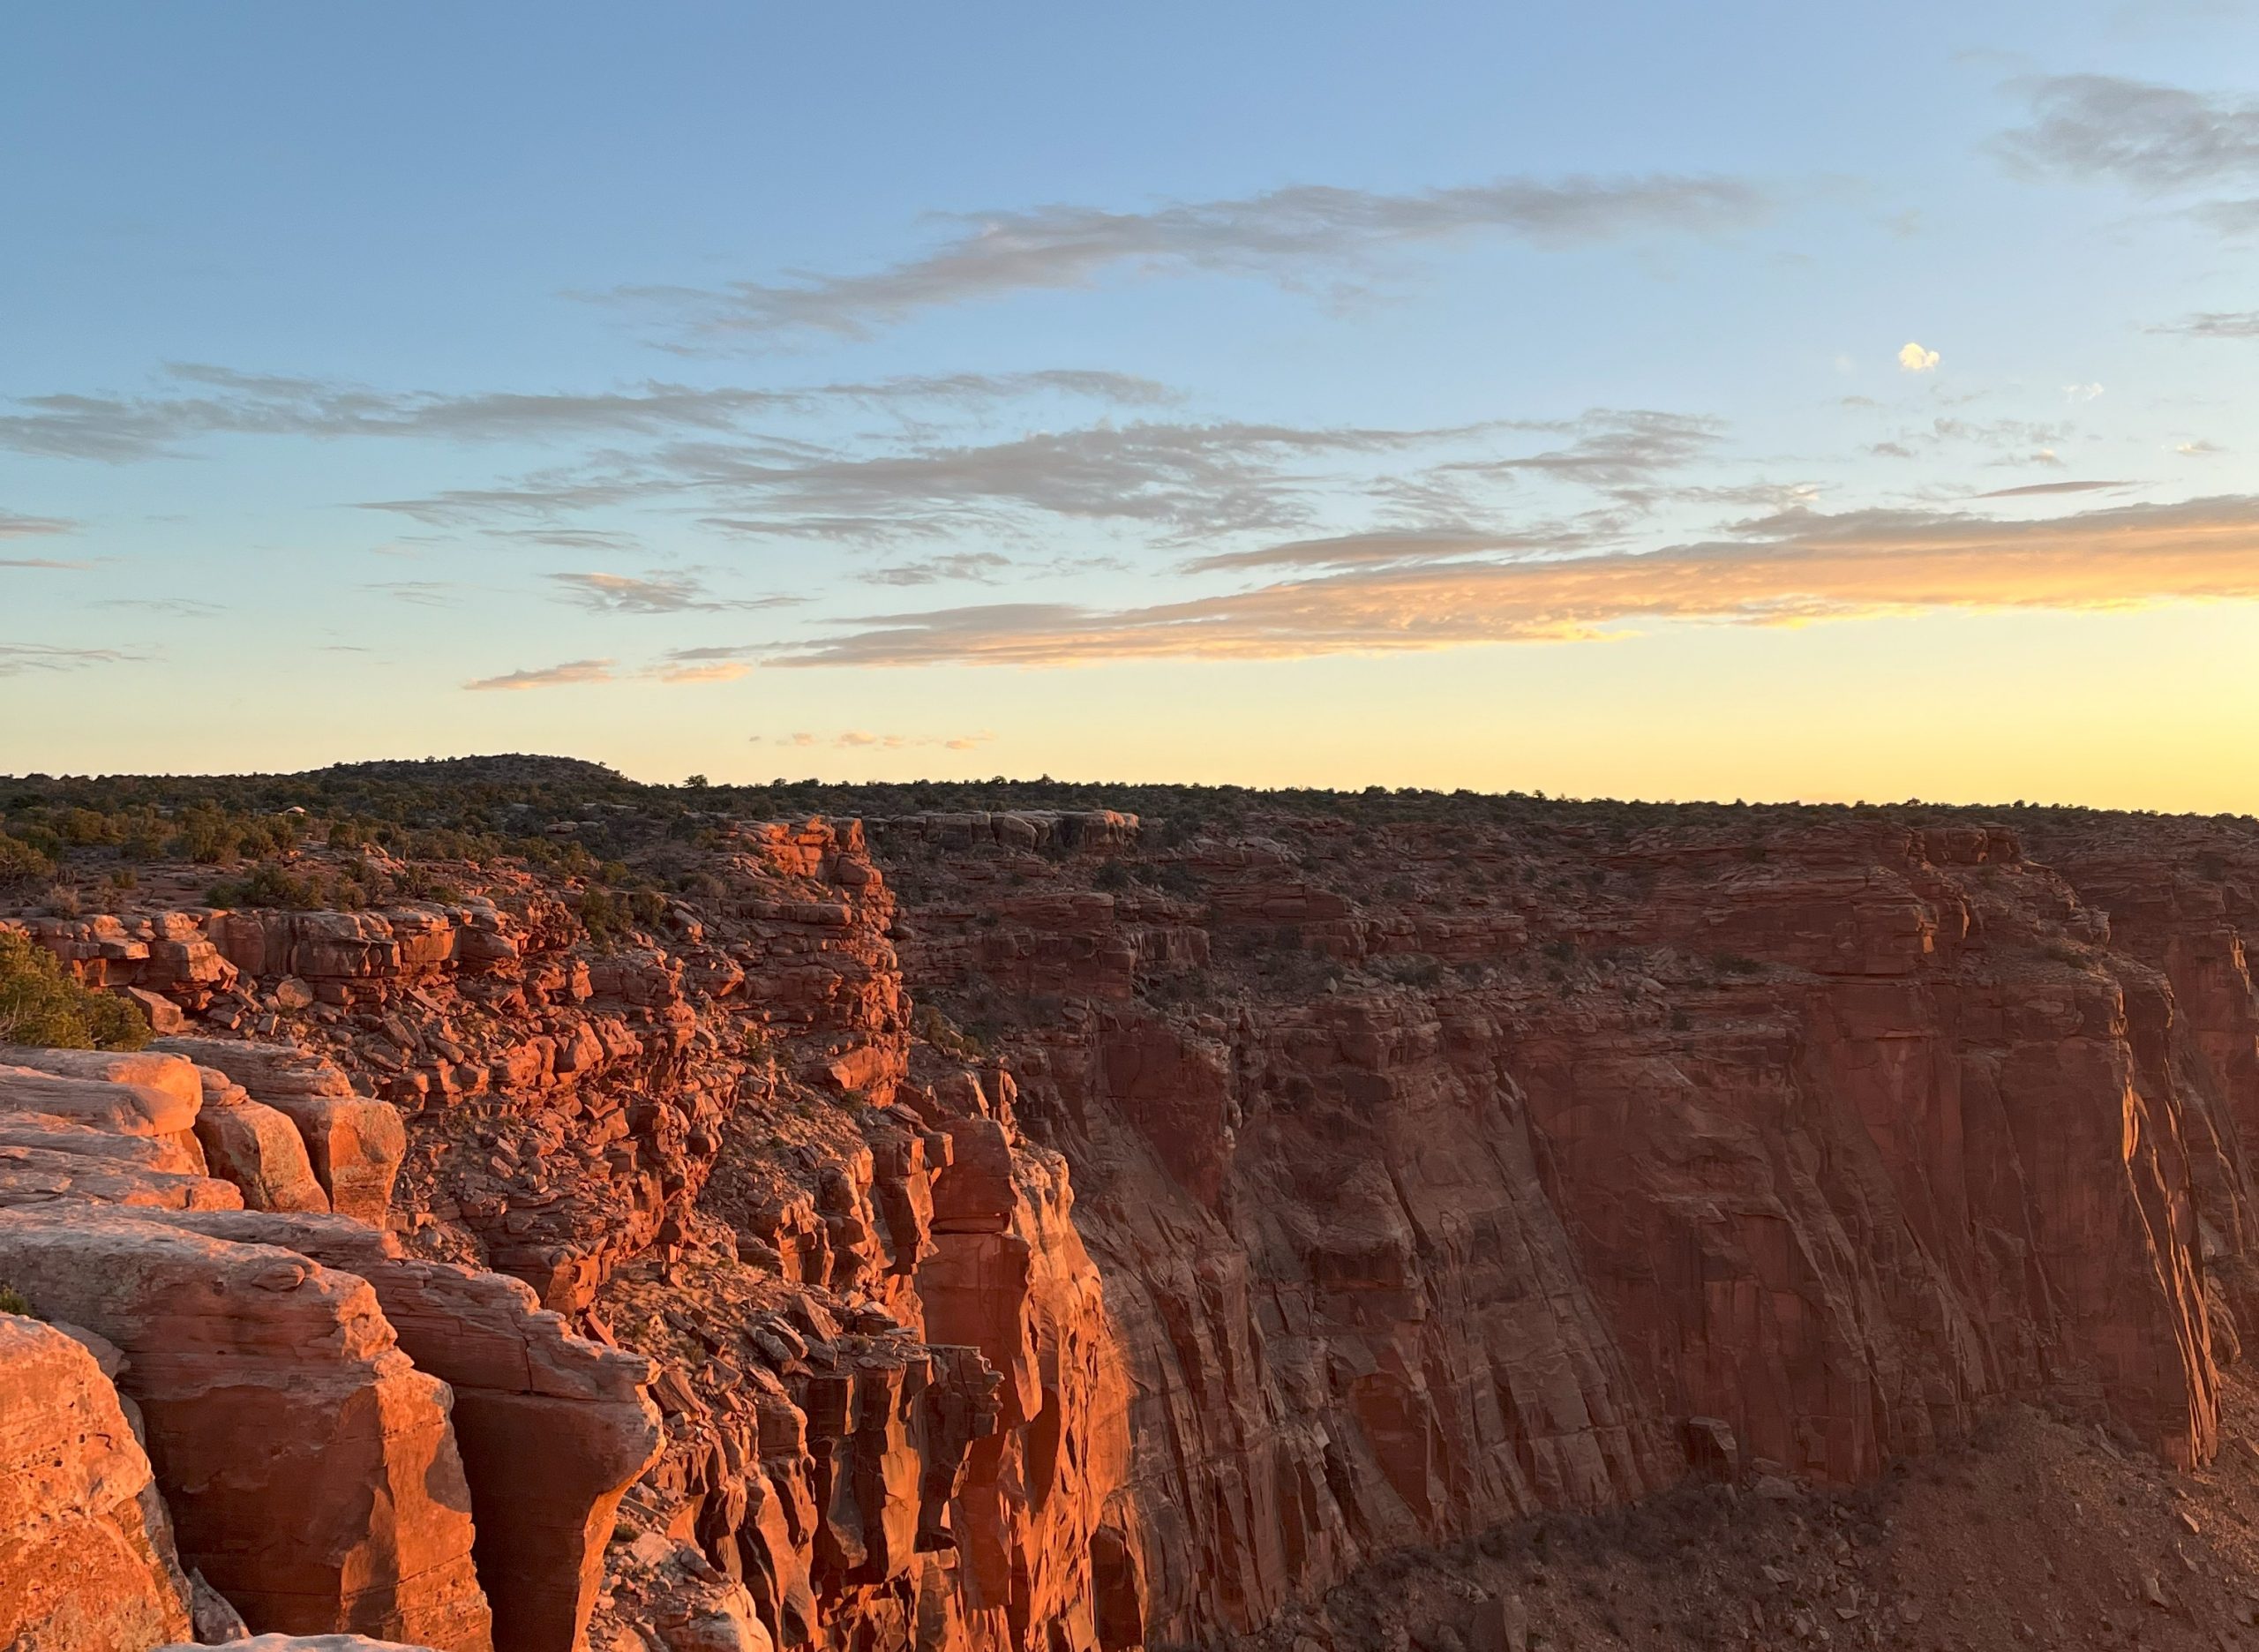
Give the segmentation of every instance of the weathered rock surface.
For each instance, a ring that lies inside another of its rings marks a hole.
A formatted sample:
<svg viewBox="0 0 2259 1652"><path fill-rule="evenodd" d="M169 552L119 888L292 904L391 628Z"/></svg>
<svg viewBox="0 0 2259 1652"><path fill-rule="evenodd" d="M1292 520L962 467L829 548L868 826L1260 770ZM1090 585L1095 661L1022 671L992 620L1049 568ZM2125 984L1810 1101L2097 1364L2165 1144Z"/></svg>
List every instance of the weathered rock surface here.
<svg viewBox="0 0 2259 1652"><path fill-rule="evenodd" d="M26 1652L113 1652L185 1637L190 1627L189 1584L176 1566L164 1506L155 1492L149 1462L95 1357L72 1337L31 1319L0 1312L0 1631Z"/></svg>
<svg viewBox="0 0 2259 1652"><path fill-rule="evenodd" d="M600 1580L603 1553L619 1497L657 1453L661 1439L657 1412L642 1393L651 1370L647 1359L577 1339L520 1280L409 1257L390 1236L345 1218L244 1213L169 1218L176 1226L225 1241L282 1248L369 1282L403 1353L452 1390L454 1436L463 1462L477 1534L473 1554L495 1618L495 1645L504 1652L563 1652L584 1632Z"/></svg>
<svg viewBox="0 0 2259 1652"><path fill-rule="evenodd" d="M0 1063L0 1115L34 1115L69 1121L113 1135L149 1138L178 1148L177 1167L193 1173L203 1169L202 1158L192 1130L201 1093L193 1089L183 1095L179 1085L110 1078L91 1072L71 1074L51 1070L79 1052L38 1052L0 1046L0 1054L12 1058ZM193 1068L183 1062L160 1068L167 1078L197 1083Z"/></svg>
<svg viewBox="0 0 2259 1652"><path fill-rule="evenodd" d="M2251 1195L2234 1119L2253 1115L2250 988L2217 909L2128 957L2070 875L2031 865L2008 832L1861 824L1765 839L1410 829L1383 834L1322 822L1281 822L1276 837L1121 853L1110 893L987 846L945 858L904 948L904 969L956 1017L1002 1022L1024 1121L1076 1166L1083 1228L1136 1380L1134 1500L1141 1513L1151 1637L1166 1642L1251 1629L1389 1549L1437 1543L1540 1510L1619 1504L1717 1468L1692 1446L1730 1438L1743 1468L1849 1483L1960 1432L2010 1395L2088 1408L2184 1465L2216 1448L2218 1361L2233 1354ZM2203 1007L2192 1026L2164 966L2174 959ZM1073 967L1063 1004L1033 996Z"/></svg>
<svg viewBox="0 0 2259 1652"><path fill-rule="evenodd" d="M488 1609L473 1570L469 1497L448 1422L449 1393L402 1354L367 1283L269 1245L233 1243L142 1220L125 1212L19 1211L0 1220L0 1273L48 1311L87 1326L121 1348L131 1362L120 1381L145 1418L148 1449L174 1519L180 1555L252 1622L304 1633L363 1632L465 1652L490 1646Z"/></svg>
<svg viewBox="0 0 2259 1652"><path fill-rule="evenodd" d="M295 1124L303 1140L311 1172L332 1210L365 1221L382 1222L405 1148L405 1135L396 1109L387 1102L355 1093L344 1073L334 1065L294 1048L185 1036L159 1040L154 1048L190 1058L241 1086L251 1101L282 1114ZM295 1185L295 1164L279 1166L270 1174ZM304 1198L294 1186L288 1197ZM297 1204L271 1208L310 1208Z"/></svg>
<svg viewBox="0 0 2259 1652"><path fill-rule="evenodd" d="M2218 1453L2223 1370L2259 1307L2249 1130L2259 1130L2259 1016L2244 944L2259 921L2259 839L2218 822L1986 822L1932 811L1615 811L1482 799L1403 807L1346 800L1157 830L1119 811L972 810L874 820L874 858L857 828L701 821L650 849L632 920L589 886L492 859L420 875L460 894L350 912L144 912L36 924L88 981L161 995L187 1021L206 1182L150 1159L178 1137L116 1099L0 1118L0 1193L60 1231L109 1178L161 1228L364 1280L402 1355L446 1383L499 1644L560 1652L581 1626L602 1652L799 1647L1097 1652L1280 1634L1345 1579L1548 1512L1617 1509L1692 1482L1771 1503L1939 1450L2019 1400L2101 1423L2186 1469ZM1492 1596L1455 1605L1421 1647L1512 1645L1520 1618ZM191 1209L162 1177L240 1192L250 1211ZM266 1115L217 1116L264 1104L294 1122L304 1175Z"/></svg>

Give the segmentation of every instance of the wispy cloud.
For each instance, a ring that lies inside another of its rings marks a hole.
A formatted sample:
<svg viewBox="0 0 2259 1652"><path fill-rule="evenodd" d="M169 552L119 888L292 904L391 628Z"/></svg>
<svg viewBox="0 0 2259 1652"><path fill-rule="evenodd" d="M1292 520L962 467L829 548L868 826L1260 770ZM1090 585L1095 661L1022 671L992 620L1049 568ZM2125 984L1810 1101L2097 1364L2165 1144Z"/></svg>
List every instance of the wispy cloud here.
<svg viewBox="0 0 2259 1652"><path fill-rule="evenodd" d="M684 685L734 681L748 674L758 659L769 650L758 645L689 646L667 650L657 662L645 669L642 675L665 683Z"/></svg>
<svg viewBox="0 0 2259 1652"><path fill-rule="evenodd" d="M2078 74L2023 81L2032 114L2030 124L2001 135L1995 146L2015 169L2028 175L2113 182L2150 196L2211 190L2259 180L2259 100L2213 94L2103 74ZM2259 229L2259 197L2230 197L2201 201L2186 210L2231 236Z"/></svg>
<svg viewBox="0 0 2259 1652"><path fill-rule="evenodd" d="M2259 311L2195 312L2176 322L2155 325L2146 330L2153 333L2218 339L2259 339Z"/></svg>
<svg viewBox="0 0 2259 1652"><path fill-rule="evenodd" d="M1903 427L1890 439L1871 445L1867 451L1883 456L1912 460L1918 452L1962 447L1991 454L1993 462L2056 462L2055 446L2068 439L2075 427L2068 424L2045 424L2022 419L1970 420L1948 416L1933 418L1926 427Z"/></svg>
<svg viewBox="0 0 2259 1652"><path fill-rule="evenodd" d="M34 643L0 643L0 676L19 675L31 671L61 671L142 660L147 657L125 650L106 648L75 648Z"/></svg>
<svg viewBox="0 0 2259 1652"><path fill-rule="evenodd" d="M2029 172L2116 181L2151 193L2180 190L2259 175L2259 101L2199 94L2186 89L2098 73L2042 78L2021 84L2030 102L2031 124L2004 134L1996 144L2011 162Z"/></svg>
<svg viewBox="0 0 2259 1652"><path fill-rule="evenodd" d="M2135 484L2123 480L2068 480L2026 484L1986 492L1975 495L1979 499L2001 499L2075 493L2126 487Z"/></svg>
<svg viewBox="0 0 2259 1652"><path fill-rule="evenodd" d="M755 598L724 598L713 597L695 577L687 573L654 574L639 577L604 572L561 572L544 576L563 589L563 597L600 612L652 614L767 609L792 605L806 599L796 596L774 595Z"/></svg>
<svg viewBox="0 0 2259 1652"><path fill-rule="evenodd" d="M1318 276L1355 276L1389 251L1486 234L1507 236L1542 246L1564 246L1654 233L1708 235L1744 227L1763 217L1767 201L1756 186L1730 177L1659 175L1629 178L1499 179L1486 184L1399 194L1314 184L1124 213L1072 204L939 217L955 231L932 250L865 274L796 273L784 284L742 281L715 289L643 287L619 289L615 297L662 303L706 340L805 331L859 337L924 311L1024 291L1083 289L1119 270L1150 276L1217 274L1253 276L1298 288Z"/></svg>
<svg viewBox="0 0 2259 1652"><path fill-rule="evenodd" d="M995 583L1016 565L1012 559L990 551L945 554L882 567L863 575L867 582L893 586L912 586L947 582Z"/></svg>
<svg viewBox="0 0 2259 1652"><path fill-rule="evenodd" d="M222 434L336 439L380 438L462 442L546 442L737 431L752 417L800 414L826 402L909 406L927 402L957 405L1051 393L1133 406L1152 405L1168 394L1152 380L1105 372L1069 370L1002 374L969 373L795 387L701 387L653 380L613 392L394 392L332 379L244 372L209 364L176 364L167 368L168 388L145 396L56 394L16 398L17 413L0 414L0 447L49 456L123 462L177 454L194 439Z"/></svg>
<svg viewBox="0 0 2259 1652"><path fill-rule="evenodd" d="M451 582L437 581L392 581L366 583L364 589L419 606L441 607L454 605L467 588Z"/></svg>
<svg viewBox="0 0 2259 1652"><path fill-rule="evenodd" d="M1705 416L1647 409L1594 409L1573 422L1549 426L1577 436L1566 446L1527 455L1439 467L1444 472L1461 474L1477 471L1493 476L1534 472L1595 487L1615 488L1647 482L1661 472L1682 468L1712 451L1725 433L1722 421ZM1512 428L1550 428L1524 424Z"/></svg>
<svg viewBox="0 0 2259 1652"><path fill-rule="evenodd" d="M464 682L463 688L474 691L519 691L552 687L608 682L613 680L612 668L616 662L608 658L574 660L545 668L517 671L493 677Z"/></svg>
<svg viewBox="0 0 2259 1652"><path fill-rule="evenodd" d="M178 618L199 619L214 617L228 611L224 605L200 599L181 597L106 598L94 605L159 613Z"/></svg>
<svg viewBox="0 0 2259 1652"><path fill-rule="evenodd" d="M699 684L734 681L748 674L753 668L749 663L740 660L717 660L705 663L662 663L652 667L646 674L657 680L671 684Z"/></svg>
<svg viewBox="0 0 2259 1652"><path fill-rule="evenodd" d="M574 512L630 503L690 504L708 527L751 537L807 538L869 546L973 531L992 538L1034 537L1047 517L1120 524L1171 539L1295 527L1310 517L1312 496L1335 484L1340 467L1474 438L1499 425L1422 428L1309 427L1231 421L1197 423L1141 420L1032 432L987 442L910 441L856 451L771 441L671 442L599 471L529 477L517 486L449 492L422 499L376 502L368 507L447 525L478 527L524 518L551 522ZM1581 468L1596 476L1625 455L1566 451L1500 466Z"/></svg>
<svg viewBox="0 0 2259 1652"><path fill-rule="evenodd" d="M801 750L826 743L837 749L898 749L930 747L957 751L973 750L995 740L994 732L984 730L973 734L946 736L882 733L863 730L847 730L824 740L812 732L802 731L779 737L750 736L751 743L768 743Z"/></svg>
<svg viewBox="0 0 2259 1652"><path fill-rule="evenodd" d="M1394 567L1463 559L1487 552L1558 553L1574 548L1576 542L1558 531L1539 530L1504 534L1462 525L1377 529L1291 541L1195 559L1183 566L1188 573L1282 567L1345 569L1364 567Z"/></svg>
<svg viewBox="0 0 2259 1652"><path fill-rule="evenodd" d="M1508 561L1467 559L1346 569L1235 592L1125 610L1023 602L869 616L822 642L774 656L774 665L1054 665L1154 657L1262 658L1602 637L1644 620L1769 625L1933 610L2098 609L2203 598L2259 599L2259 497L2232 496L2167 506L2134 505L2034 521L2007 521L1962 512L1878 509L1827 514L1797 508L1737 525L1730 537L1648 552Z"/></svg>
<svg viewBox="0 0 2259 1652"><path fill-rule="evenodd" d="M75 531L77 523L64 519L28 515L0 509L0 539L62 535Z"/></svg>

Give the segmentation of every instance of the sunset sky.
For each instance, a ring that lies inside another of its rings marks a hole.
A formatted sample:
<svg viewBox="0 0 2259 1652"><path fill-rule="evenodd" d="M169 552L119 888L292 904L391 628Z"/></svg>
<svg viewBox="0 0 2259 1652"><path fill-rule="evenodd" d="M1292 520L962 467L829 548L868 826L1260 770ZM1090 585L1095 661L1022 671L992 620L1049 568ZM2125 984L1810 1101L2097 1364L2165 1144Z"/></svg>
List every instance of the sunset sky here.
<svg viewBox="0 0 2259 1652"><path fill-rule="evenodd" d="M2259 4L1147 4L1135 6L100 4L10 10L0 49L0 772L292 769L357 758L528 750L597 758L644 779L1005 776L1526 790L1654 798L2032 800L2259 812Z"/></svg>

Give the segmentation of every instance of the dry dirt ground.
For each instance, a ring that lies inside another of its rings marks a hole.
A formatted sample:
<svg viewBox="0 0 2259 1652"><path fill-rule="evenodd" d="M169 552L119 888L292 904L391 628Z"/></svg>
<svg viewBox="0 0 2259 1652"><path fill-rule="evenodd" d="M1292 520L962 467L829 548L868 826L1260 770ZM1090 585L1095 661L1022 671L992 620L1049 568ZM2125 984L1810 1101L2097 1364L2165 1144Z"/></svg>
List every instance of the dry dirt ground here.
<svg viewBox="0 0 2259 1652"><path fill-rule="evenodd" d="M1635 1509L1592 1517L1555 1517L1497 1530L1471 1543L1373 1566L1250 1646L1290 1652L1585 1652L1588 1648L1890 1648L1910 1652L1993 1652L1996 1649L2156 1648L2170 1652L2259 1652L2259 1375L2229 1373L2221 1453L2205 1470L2187 1476L2088 1425L2011 1408L1952 1450L1897 1466L1881 1483L1851 1492L1799 1490L1785 1484L1692 1487Z"/></svg>

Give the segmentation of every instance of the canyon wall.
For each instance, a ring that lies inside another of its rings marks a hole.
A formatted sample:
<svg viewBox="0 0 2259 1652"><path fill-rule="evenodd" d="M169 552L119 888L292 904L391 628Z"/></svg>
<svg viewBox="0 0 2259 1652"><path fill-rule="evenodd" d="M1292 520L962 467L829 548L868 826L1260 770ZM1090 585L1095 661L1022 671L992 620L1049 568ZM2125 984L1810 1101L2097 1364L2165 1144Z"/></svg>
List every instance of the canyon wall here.
<svg viewBox="0 0 2259 1652"><path fill-rule="evenodd" d="M1103 876L1043 876L979 827L904 822L881 839L934 895L909 905L907 974L1009 1055L1031 1129L1066 1154L1134 1382L1132 1500L1143 1512L1153 1639L1190 1644L1250 1630L1395 1547L1437 1543L1542 1509L1598 1509L1705 1474L1853 1483L1966 1430L1984 1408L2013 1396L2099 1418L2184 1467L2217 1449L2218 1370L2248 1319L2250 1192L2242 1130L2258 1097L2252 990L2240 938L2255 916L2248 839L2205 865L2144 852L2130 822L2042 867L2008 830L1844 819L1742 827L1724 810L1715 827L1641 833L1572 814L1551 831L1287 819L1234 837L1157 824Z"/></svg>
<svg viewBox="0 0 2259 1652"><path fill-rule="evenodd" d="M1915 812L1519 810L1479 799L1431 818L1281 808L1223 821L1033 810L786 826L722 821L644 852L666 882L630 915L598 906L582 882L501 860L417 868L442 890L371 911L219 910L150 893L116 913L19 920L88 985L139 995L164 1032L153 1056L17 1053L0 1081L0 1280L116 1345L173 1527L150 1537L149 1622L190 1569L260 1630L349 1630L447 1647L699 1652L797 1646L1068 1652L1220 1644L1379 1561L1544 1511L1607 1510L1698 1479L1852 1485L1958 1437L2008 1399L2092 1420L2184 1468L2208 1461L2255 1280L2246 1128L2259 1129L2259 1018L2245 957L2259 856L2247 826L2091 816L2000 824ZM206 1462L248 1426L194 1391L196 1362L226 1355L276 1392L321 1394L326 1423L278 1430L217 1495ZM281 1528L371 1561L277 1580L245 1556ZM296 1509L296 1451L378 1492L349 1508ZM122 1499L72 1495L117 1529Z"/></svg>

